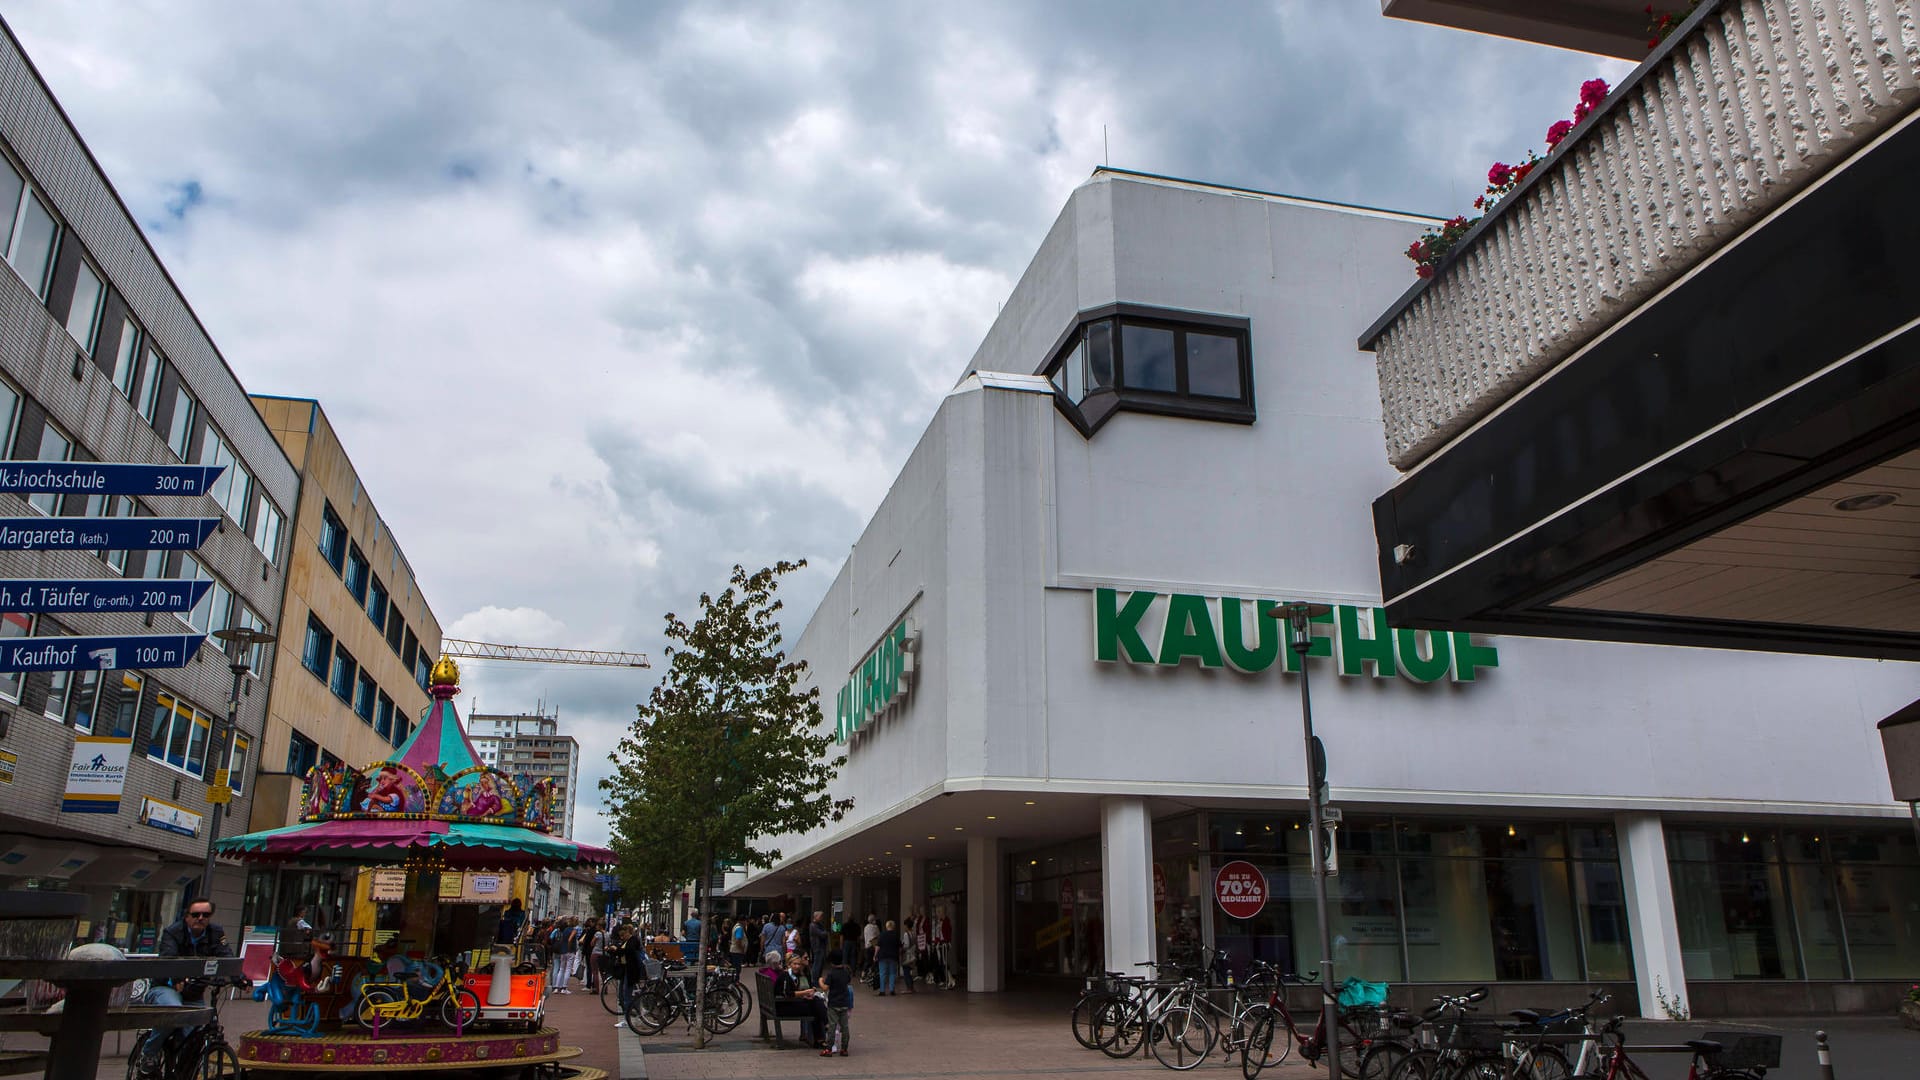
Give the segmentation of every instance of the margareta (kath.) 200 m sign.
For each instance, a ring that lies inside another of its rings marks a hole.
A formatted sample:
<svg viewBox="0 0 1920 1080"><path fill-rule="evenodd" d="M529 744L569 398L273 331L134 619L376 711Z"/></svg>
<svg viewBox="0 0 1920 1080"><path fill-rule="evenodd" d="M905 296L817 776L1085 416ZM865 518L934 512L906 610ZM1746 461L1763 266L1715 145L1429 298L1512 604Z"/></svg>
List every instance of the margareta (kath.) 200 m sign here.
<svg viewBox="0 0 1920 1080"><path fill-rule="evenodd" d="M1176 667L1189 660L1206 669L1227 667L1248 674L1266 671L1283 658L1286 672L1298 672L1302 660L1284 646L1284 621L1268 616L1282 601L1101 589L1094 590L1096 660L1101 662ZM1498 650L1491 644L1475 643L1468 632L1418 631L1388 627L1382 608L1338 605L1311 621L1333 628L1314 635L1307 656L1333 659L1341 676L1407 677L1419 682L1432 682L1450 676L1454 682L1473 682L1478 671L1499 666Z"/></svg>

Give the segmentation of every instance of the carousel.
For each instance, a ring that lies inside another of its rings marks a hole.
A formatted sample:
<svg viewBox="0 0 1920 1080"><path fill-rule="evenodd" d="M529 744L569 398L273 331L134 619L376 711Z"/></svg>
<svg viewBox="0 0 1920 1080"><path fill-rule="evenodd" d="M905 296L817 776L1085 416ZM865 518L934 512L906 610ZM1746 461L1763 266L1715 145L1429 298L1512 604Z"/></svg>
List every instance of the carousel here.
<svg viewBox="0 0 1920 1080"><path fill-rule="evenodd" d="M555 837L552 778L501 771L480 761L456 712L459 667L444 657L431 669L429 710L405 744L391 756L360 769L315 767L305 780L299 824L220 840L216 850L228 857L255 864L397 868L407 873L398 934L377 946L374 957L297 957L284 945L262 994L271 1000L268 1028L239 1036L237 1054L248 1075L311 1074L366 1068L455 1073L517 1069L521 1075L597 1080L603 1071L569 1064L582 1050L561 1045L558 1032L544 1024L545 975L514 970L512 950L494 949L489 963L470 971L462 958L492 942L492 932L441 918L442 874L486 874L611 864L611 851Z"/></svg>

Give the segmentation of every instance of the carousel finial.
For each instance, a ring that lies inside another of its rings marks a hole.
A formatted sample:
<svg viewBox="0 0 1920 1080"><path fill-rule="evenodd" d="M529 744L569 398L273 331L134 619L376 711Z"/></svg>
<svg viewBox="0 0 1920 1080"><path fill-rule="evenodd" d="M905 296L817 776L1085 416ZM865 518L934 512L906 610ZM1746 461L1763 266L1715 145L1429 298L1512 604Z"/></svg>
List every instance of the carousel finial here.
<svg viewBox="0 0 1920 1080"><path fill-rule="evenodd" d="M442 655L431 669L429 683L434 686L458 686L460 682L460 672L458 666L450 656Z"/></svg>

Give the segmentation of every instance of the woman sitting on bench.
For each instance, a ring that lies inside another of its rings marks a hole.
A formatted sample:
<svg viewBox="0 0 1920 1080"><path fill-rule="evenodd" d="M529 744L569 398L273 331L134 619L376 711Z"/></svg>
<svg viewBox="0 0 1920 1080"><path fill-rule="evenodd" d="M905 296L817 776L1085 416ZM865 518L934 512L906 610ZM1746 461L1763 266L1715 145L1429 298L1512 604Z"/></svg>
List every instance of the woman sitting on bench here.
<svg viewBox="0 0 1920 1080"><path fill-rule="evenodd" d="M780 998L789 998L806 1003L811 1007L812 1019L803 1022L803 1033L805 1024L811 1024L810 1043L814 1049L824 1049L827 1045L825 1040L829 1019L825 991L817 986L811 976L806 959L803 955L797 953L787 957L787 969L774 984L774 994Z"/></svg>

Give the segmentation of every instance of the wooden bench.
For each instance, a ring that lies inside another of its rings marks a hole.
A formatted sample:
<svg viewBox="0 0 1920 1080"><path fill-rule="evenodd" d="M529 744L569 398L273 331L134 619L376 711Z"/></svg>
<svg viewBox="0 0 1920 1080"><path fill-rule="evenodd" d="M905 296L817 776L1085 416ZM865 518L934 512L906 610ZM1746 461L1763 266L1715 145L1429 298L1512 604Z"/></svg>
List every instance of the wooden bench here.
<svg viewBox="0 0 1920 1080"><path fill-rule="evenodd" d="M755 981L755 995L760 1018L760 1039L766 1039L769 1021L773 1024L776 1048L786 1048L781 1026L783 1022L799 1022L804 1035L805 1025L817 1019L814 1009L808 1002L795 998L778 998L773 991L774 981L762 972L756 971L753 976ZM824 1032L814 1032L815 1039L824 1036Z"/></svg>

